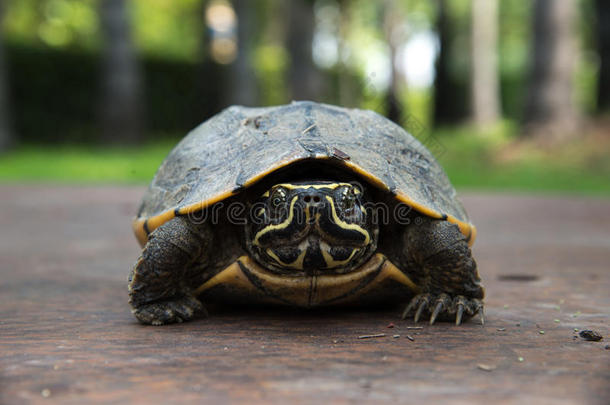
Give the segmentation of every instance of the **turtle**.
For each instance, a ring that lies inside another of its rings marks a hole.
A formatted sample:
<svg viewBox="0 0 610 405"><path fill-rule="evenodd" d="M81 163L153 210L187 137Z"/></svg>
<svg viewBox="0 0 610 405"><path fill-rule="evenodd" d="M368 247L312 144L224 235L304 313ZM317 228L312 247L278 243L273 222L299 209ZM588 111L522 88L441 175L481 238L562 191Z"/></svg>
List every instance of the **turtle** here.
<svg viewBox="0 0 610 405"><path fill-rule="evenodd" d="M479 313L482 321L484 291L471 250L477 233L447 176L428 149L400 126L372 111L341 107L300 100L286 105L267 107L231 106L209 119L186 135L162 162L144 196L132 228L143 249L129 275L128 294L134 316L143 324L159 325L188 321L199 315L208 316L203 301L234 305L277 304L306 308L333 306L406 305L401 318L454 321L457 325Z"/></svg>

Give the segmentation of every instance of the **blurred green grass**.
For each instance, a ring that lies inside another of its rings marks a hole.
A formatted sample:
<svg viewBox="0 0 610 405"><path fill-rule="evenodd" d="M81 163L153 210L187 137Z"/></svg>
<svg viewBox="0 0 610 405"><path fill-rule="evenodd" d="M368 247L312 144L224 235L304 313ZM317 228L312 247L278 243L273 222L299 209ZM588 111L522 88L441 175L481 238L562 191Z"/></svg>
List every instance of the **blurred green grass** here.
<svg viewBox="0 0 610 405"><path fill-rule="evenodd" d="M18 183L25 182L34 183L47 182L70 183L145 183L149 182L160 164L176 142L164 141L136 147L128 147L60 146L23 145L0 158L0 182L7 183Z"/></svg>
<svg viewBox="0 0 610 405"><path fill-rule="evenodd" d="M603 195L610 195L610 145L599 145L598 140L586 141L581 140L558 148L546 149L524 143L515 143L514 132L510 125L504 124L482 134L469 127L442 129L433 133L434 141L442 147L437 149L437 157L447 172L453 184L459 189L472 189ZM0 183L63 183L86 184L147 184L152 178L156 170L176 141L169 140L136 147L57 146L24 145L0 157Z"/></svg>
<svg viewBox="0 0 610 405"><path fill-rule="evenodd" d="M551 192L567 194L610 195L610 139L606 136L601 137L587 135L558 146L539 145L527 140L517 139L515 127L511 123L503 122L493 129L483 132L467 127L437 131L434 135L444 149L437 157L457 189L479 189L503 191Z"/></svg>

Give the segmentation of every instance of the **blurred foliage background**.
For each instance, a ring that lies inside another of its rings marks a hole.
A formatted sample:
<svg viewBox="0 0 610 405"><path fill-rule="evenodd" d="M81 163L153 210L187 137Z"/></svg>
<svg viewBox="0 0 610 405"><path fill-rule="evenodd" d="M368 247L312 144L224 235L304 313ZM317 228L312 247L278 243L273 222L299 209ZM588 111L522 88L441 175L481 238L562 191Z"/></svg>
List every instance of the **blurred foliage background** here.
<svg viewBox="0 0 610 405"><path fill-rule="evenodd" d="M4 182L40 181L87 182L147 182L175 142L198 124L231 104L274 105L301 99L371 109L389 117L429 144L457 187L610 194L610 4L601 0L380 0L2 0L0 66L0 180Z"/></svg>

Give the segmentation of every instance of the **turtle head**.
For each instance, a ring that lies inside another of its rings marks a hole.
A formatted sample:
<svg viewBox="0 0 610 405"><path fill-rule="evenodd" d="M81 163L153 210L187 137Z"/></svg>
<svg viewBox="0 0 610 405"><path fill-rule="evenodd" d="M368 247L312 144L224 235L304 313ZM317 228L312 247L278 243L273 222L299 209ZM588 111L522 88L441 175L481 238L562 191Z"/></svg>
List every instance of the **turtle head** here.
<svg viewBox="0 0 610 405"><path fill-rule="evenodd" d="M328 272L347 272L357 267L370 257L376 248L378 233L378 229L366 207L363 189L358 185L341 182L318 181L314 182L286 183L276 184L264 193L251 207L251 213L246 232L246 244L253 258L268 269L286 274L295 273L316 274Z"/></svg>

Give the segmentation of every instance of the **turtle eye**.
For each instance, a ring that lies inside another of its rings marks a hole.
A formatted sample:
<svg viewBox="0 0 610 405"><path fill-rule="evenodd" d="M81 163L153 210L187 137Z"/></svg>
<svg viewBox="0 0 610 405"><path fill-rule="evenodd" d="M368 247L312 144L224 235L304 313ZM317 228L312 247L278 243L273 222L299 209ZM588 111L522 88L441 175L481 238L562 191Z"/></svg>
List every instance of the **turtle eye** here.
<svg viewBox="0 0 610 405"><path fill-rule="evenodd" d="M282 187L279 187L275 189L271 195L270 200L269 198L271 208L276 209L278 209L284 206L287 200L287 194L286 190Z"/></svg>
<svg viewBox="0 0 610 405"><path fill-rule="evenodd" d="M357 198L354 189L349 187L342 187L339 193L338 203L340 207L343 211L349 212L355 207Z"/></svg>

